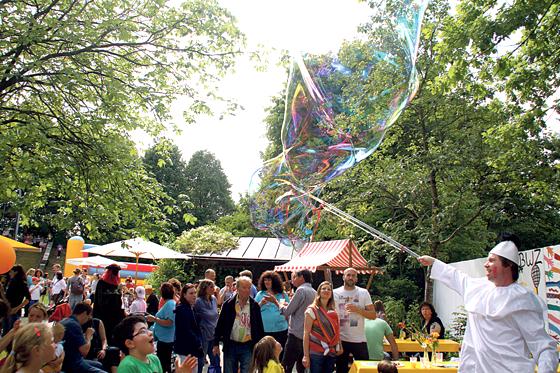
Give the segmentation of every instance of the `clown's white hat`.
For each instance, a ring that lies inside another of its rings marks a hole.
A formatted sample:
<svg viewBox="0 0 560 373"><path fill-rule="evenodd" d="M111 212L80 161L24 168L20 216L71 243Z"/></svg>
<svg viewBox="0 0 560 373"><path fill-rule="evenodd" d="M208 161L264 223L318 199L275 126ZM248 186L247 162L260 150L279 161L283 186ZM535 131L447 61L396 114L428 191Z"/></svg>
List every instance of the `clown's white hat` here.
<svg viewBox="0 0 560 373"><path fill-rule="evenodd" d="M511 241L502 241L495 246L490 252L489 254L494 254L508 259L518 265L519 265L519 259L518 250L515 244Z"/></svg>

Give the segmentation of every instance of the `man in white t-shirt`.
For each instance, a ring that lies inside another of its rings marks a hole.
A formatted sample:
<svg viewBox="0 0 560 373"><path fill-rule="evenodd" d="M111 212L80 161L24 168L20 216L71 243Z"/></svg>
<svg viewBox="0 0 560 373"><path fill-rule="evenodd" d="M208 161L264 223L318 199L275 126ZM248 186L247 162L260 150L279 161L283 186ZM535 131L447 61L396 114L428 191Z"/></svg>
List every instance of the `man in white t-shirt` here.
<svg viewBox="0 0 560 373"><path fill-rule="evenodd" d="M376 319L376 313L369 292L365 289L356 286L358 272L353 268L349 268L345 270L343 275L344 285L334 290L334 294L336 305L340 320L340 335L343 349L343 353L337 357L336 368L336 373L348 373L349 354L352 353L355 360L368 360L369 357L365 332L365 319Z"/></svg>
<svg viewBox="0 0 560 373"><path fill-rule="evenodd" d="M52 281L53 282L57 280L56 273L62 270L60 264L55 264L57 263L53 264L51 269L53 274Z"/></svg>

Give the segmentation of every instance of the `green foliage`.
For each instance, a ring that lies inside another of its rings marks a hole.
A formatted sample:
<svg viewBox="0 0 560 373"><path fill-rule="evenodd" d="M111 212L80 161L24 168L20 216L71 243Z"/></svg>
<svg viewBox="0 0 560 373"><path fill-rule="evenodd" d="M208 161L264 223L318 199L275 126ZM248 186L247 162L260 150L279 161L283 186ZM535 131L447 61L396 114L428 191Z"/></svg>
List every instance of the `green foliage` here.
<svg viewBox="0 0 560 373"><path fill-rule="evenodd" d="M194 207L187 194L188 190L186 182L186 163L182 160L179 148L171 142L162 140L146 151L143 159L145 167L155 178L160 184L168 197L160 206L171 226L172 233L177 236L196 223L196 218L190 212Z"/></svg>
<svg viewBox="0 0 560 373"><path fill-rule="evenodd" d="M407 325L413 325L417 327L417 329L420 329L420 326L422 321L420 313L419 314L420 307L418 301L413 303L408 304L407 303L408 307L406 314L406 321Z"/></svg>
<svg viewBox="0 0 560 373"><path fill-rule="evenodd" d="M252 225L248 203L248 196L246 195L241 197L239 202L235 205L235 211L230 215L223 216L217 220L216 225L221 228L222 228L237 237L263 237L268 236L266 232L257 229Z"/></svg>
<svg viewBox="0 0 560 373"><path fill-rule="evenodd" d="M532 1L503 4L490 0L475 2L465 0L459 3L457 14L450 14L448 1L433 1L429 6L423 27L417 66L419 70L420 87L415 98L397 122L389 129L381 146L374 154L343 175L329 182L322 197L339 208L387 234L421 254L427 254L452 262L484 256L500 231L508 230L521 233L525 248L542 246L560 240L560 235L554 227L560 225L558 180L559 140L544 129L544 118L548 107L546 102L558 88L558 28L553 26L558 12L558 3ZM374 286L396 298L410 302L419 298L417 289L427 282L424 297L431 299L429 272L421 270L415 260L383 244L343 221L324 214L315 237L328 239L352 237L371 264L384 267L387 274ZM279 149L278 122L283 109L274 100L266 127L272 132L270 149ZM365 28L372 40L384 41L388 30L381 28L384 20L375 17ZM374 92L386 77L382 73L363 87L363 92ZM516 45L506 53L497 53L500 46L511 43L510 36L522 35ZM346 45L341 53L350 60L360 45ZM390 1L387 6L400 6L400 1ZM340 125L353 125L352 117ZM370 101L354 102L357 108Z"/></svg>
<svg viewBox="0 0 560 373"><path fill-rule="evenodd" d="M382 300L385 308L386 320L392 329L395 337L399 336L400 329L397 325L403 321L407 327L413 325L417 327L420 325L419 304L418 302L407 303L407 300L401 298L401 296L383 296Z"/></svg>
<svg viewBox="0 0 560 373"><path fill-rule="evenodd" d="M219 218L228 214L234 211L234 203L231 197L229 182L224 172L218 159L211 153L207 151L198 151L193 154L185 169L185 180L188 198L193 205L192 214L197 218L196 225L201 226L214 222Z"/></svg>
<svg viewBox="0 0 560 373"><path fill-rule="evenodd" d="M409 305L418 300L422 295L422 289L418 286L414 280L406 278L404 276L392 278L386 274L384 275L376 275L374 282L374 293L384 297L388 297L403 300L405 304Z"/></svg>
<svg viewBox="0 0 560 373"><path fill-rule="evenodd" d="M390 297L386 297L383 301L385 309L387 323L389 324L393 331L394 335L398 336L399 329L397 324L406 320L406 311L404 301L399 299L395 299Z"/></svg>
<svg viewBox="0 0 560 373"><path fill-rule="evenodd" d="M230 249L236 247L238 239L229 232L215 225L207 225L183 232L183 234L177 238L175 242L171 245L173 249L181 251L186 253L195 255L209 253L219 253L227 249Z"/></svg>
<svg viewBox="0 0 560 373"><path fill-rule="evenodd" d="M1 6L0 79L0 203L11 203L22 216L22 226L33 226L45 221L61 230L76 230L90 239L127 238L136 233L151 237L158 235L166 236L168 222L159 210L164 196L160 187L144 170L131 137L134 129L141 129L152 135L160 134L169 118L170 103L180 95L185 105L185 118L191 122L198 113L208 112L207 101L217 98L211 85L231 67L242 38L231 15L219 6L217 1L194 0L176 4L162 0L127 1L123 0L103 0L86 2L43 0L32 2L7 0Z"/></svg>
<svg viewBox="0 0 560 373"><path fill-rule="evenodd" d="M451 325L446 329L448 332L448 336L452 339L458 342L462 342L466 328L467 318L467 312L462 305L457 311L452 313L453 317L453 321Z"/></svg>
<svg viewBox="0 0 560 373"><path fill-rule="evenodd" d="M189 267L190 271L185 271L185 260L169 259L163 259L158 261L157 262L158 268L153 272L149 276L146 280L146 283L151 284L154 290L158 292L161 285L169 280L169 279L174 278L178 279L183 284L193 280L194 276L194 267Z"/></svg>
<svg viewBox="0 0 560 373"><path fill-rule="evenodd" d="M438 45L441 55L450 65L450 74L444 79L451 79L451 84L459 84L464 78L473 76L479 85L490 84L494 92L503 92L507 94L507 100L513 104L521 116L540 114L547 98L552 97L560 82L560 72L557 68L559 53L557 46L560 41L557 24L560 6L556 0L533 0L518 2L500 3L490 0L484 0L475 2L464 0L457 5L457 12L446 19L442 35L444 42Z"/></svg>

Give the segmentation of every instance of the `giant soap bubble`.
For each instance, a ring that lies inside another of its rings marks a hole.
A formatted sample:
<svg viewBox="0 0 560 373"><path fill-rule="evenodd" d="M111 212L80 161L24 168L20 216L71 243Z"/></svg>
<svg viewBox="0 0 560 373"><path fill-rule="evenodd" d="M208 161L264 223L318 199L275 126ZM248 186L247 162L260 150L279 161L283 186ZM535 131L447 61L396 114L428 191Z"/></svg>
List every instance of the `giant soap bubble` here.
<svg viewBox="0 0 560 373"><path fill-rule="evenodd" d="M319 195L324 185L373 153L380 144L386 132L397 119L418 88L418 79L415 65L419 42L421 21L428 3L424 0L411 1L371 2L364 8L369 13L366 22L356 26L356 33L327 53L294 52L286 92L286 108L282 131L283 152L256 172L250 185L250 203L252 220L257 228L267 230L297 247L311 238L320 218L320 204L313 197ZM319 23L317 27L337 27Z"/></svg>

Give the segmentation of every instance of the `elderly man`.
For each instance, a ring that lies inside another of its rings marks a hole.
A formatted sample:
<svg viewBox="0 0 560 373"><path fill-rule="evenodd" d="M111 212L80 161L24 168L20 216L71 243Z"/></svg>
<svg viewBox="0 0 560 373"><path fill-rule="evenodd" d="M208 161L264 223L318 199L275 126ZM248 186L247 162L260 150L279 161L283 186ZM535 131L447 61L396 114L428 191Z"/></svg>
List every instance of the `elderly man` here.
<svg viewBox="0 0 560 373"><path fill-rule="evenodd" d="M223 342L224 366L224 373L244 373L248 373L254 345L264 336L264 330L259 306L250 295L252 282L250 278L241 276L237 280L237 293L229 299L223 304L215 331L213 352L216 356L220 353L219 346L219 341Z"/></svg>
<svg viewBox="0 0 560 373"><path fill-rule="evenodd" d="M463 297L468 317L465 334L461 350L459 372L478 372L482 373L499 372L533 373L537 362L539 373L551 373L557 371L558 357L556 350L556 343L544 330L545 305L537 296L517 283L519 272L519 257L518 253L519 239L513 235L504 235L501 242L492 249L484 266L486 270L486 278L472 278L450 266L429 256L423 256L418 259L423 266L432 265L431 278L440 281Z"/></svg>
<svg viewBox="0 0 560 373"><path fill-rule="evenodd" d="M205 279L207 279L213 281L215 285L214 291L214 295L218 300L220 289L218 285L217 287L216 276L216 272L212 269L210 268L206 270L204 274Z"/></svg>
<svg viewBox="0 0 560 373"><path fill-rule="evenodd" d="M305 311L315 298L317 293L312 287L312 274L308 269L292 272L292 283L297 289L292 299L288 305L280 306L280 313L289 319L288 331L288 335L284 351L282 362L285 372L292 372L295 364L298 373L303 373L305 370L302 361L304 355L303 346L303 340ZM273 296L270 300L278 305L277 301Z"/></svg>
<svg viewBox="0 0 560 373"><path fill-rule="evenodd" d="M235 289L234 280L233 276L229 275L225 277L225 286L220 290L218 300L218 306L222 306L221 305L235 294Z"/></svg>
<svg viewBox="0 0 560 373"><path fill-rule="evenodd" d="M347 268L344 272L343 277L344 285L334 290L334 296L337 308L340 318L340 334L343 351L337 358L336 365L336 373L347 373L349 370L348 366L349 362L349 354L352 353L354 360L368 360L369 356L365 331L365 319L376 319L376 314L370 294L366 289L356 286L358 278L358 272L353 268Z"/></svg>

